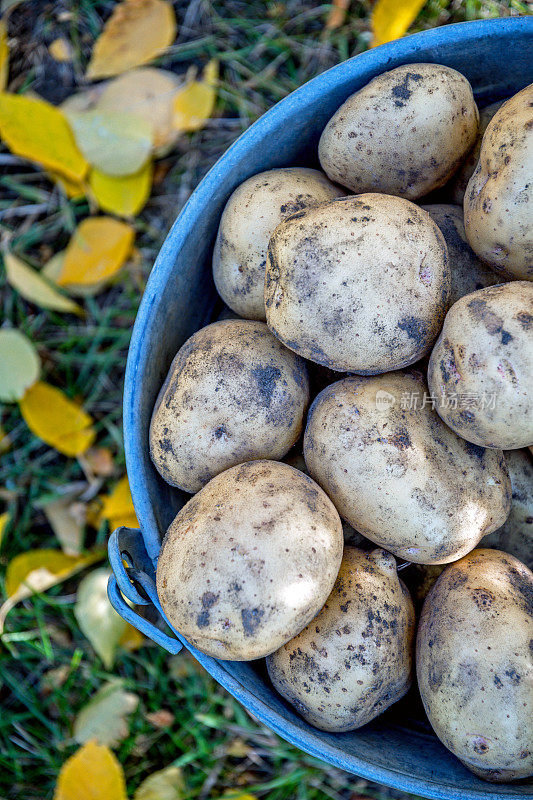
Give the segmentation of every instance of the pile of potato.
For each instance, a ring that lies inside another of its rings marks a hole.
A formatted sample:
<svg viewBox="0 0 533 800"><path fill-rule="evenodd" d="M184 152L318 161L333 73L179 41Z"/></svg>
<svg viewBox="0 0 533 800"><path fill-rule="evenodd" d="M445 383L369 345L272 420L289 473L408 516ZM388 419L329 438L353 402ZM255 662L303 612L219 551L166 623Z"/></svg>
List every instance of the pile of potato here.
<svg viewBox="0 0 533 800"><path fill-rule="evenodd" d="M479 115L469 82L455 70L435 64L408 64L381 75L347 99L326 125L317 150L322 170L297 167L274 169L249 178L232 193L223 212L213 254L214 283L228 308L216 322L195 333L178 351L153 411L149 447L155 466L168 483L193 494L166 532L157 568L157 589L167 618L195 647L219 659L246 660L265 657L272 684L311 725L340 733L363 726L409 692L414 668L425 711L437 736L472 772L492 782L519 779L533 775L533 465L528 447L533 444L533 85Z"/></svg>

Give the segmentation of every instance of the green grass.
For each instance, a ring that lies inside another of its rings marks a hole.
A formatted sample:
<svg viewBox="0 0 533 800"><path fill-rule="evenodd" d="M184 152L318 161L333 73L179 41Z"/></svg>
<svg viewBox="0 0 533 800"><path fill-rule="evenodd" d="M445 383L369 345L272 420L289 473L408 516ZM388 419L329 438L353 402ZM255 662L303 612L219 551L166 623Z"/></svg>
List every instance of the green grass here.
<svg viewBox="0 0 533 800"><path fill-rule="evenodd" d="M175 2L179 26L178 39L158 64L182 74L193 64L201 67L213 56L221 61L221 80L216 115L201 132L181 138L175 151L158 163L158 179L150 203L135 222L141 267L104 293L84 303L88 314L83 323L68 315L40 311L8 287L0 271L1 321L24 330L39 349L47 381L63 389L71 397L80 397L96 421L99 445L111 448L119 477L124 471L121 413L123 374L131 330L146 277L169 226L201 177L235 138L274 103L318 73L368 47L370 0L353 1L344 24L332 33L323 31L330 5L293 0L265 3L253 0ZM257 724L185 654L172 658L149 643L134 654L121 653L114 669L142 699L131 721L131 733L116 751L126 773L129 795L148 773L173 763L183 768L189 798L215 798L230 790L245 790L271 799L304 798L405 797L327 767L292 748ZM71 738L74 715L109 675L78 629L73 614L77 578L23 603L9 614L0 652L0 798L51 799L59 768L76 747ZM115 3L105 0L27 0L12 12L9 24L11 47L11 90L31 89L56 104L78 89L94 40ZM14 519L0 550L1 568L17 554L36 547L58 546L38 504L85 477L78 461L60 456L29 434L16 406L0 407L0 422L12 441L9 451L0 456L0 513L7 509ZM0 240L36 267L66 245L77 223L88 214L87 202L67 200L36 168L0 150ZM482 17L527 13L527 5L519 0L430 0L411 30ZM56 64L46 48L59 35L71 41L75 56L73 66ZM176 719L168 730L156 730L143 715L162 708L169 709ZM46 688L47 674L61 667L68 669L65 682L55 689ZM97 532L88 529L86 544L105 543L107 532L104 526Z"/></svg>

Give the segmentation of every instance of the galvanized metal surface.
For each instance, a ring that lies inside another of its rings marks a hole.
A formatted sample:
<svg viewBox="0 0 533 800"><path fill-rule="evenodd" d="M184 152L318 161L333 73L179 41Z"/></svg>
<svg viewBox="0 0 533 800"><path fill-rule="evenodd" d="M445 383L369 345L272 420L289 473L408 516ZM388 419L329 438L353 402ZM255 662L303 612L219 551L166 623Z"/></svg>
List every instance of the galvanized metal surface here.
<svg viewBox="0 0 533 800"><path fill-rule="evenodd" d="M249 176L263 170L283 165L316 165L317 141L327 120L349 95L380 73L405 63L434 61L458 69L470 80L480 106L513 94L533 81L533 18L524 17L457 24L417 34L364 53L320 75L275 106L234 143L198 186L173 226L161 250L149 280L135 324L128 358L124 400L124 424L127 466L135 507L143 533L122 529L110 538L109 549L116 578L111 579L109 590L111 601L122 615L170 652L178 652L183 644L213 676L251 712L275 732L307 752L350 772L424 797L446 800L514 800L533 796L533 782L497 786L479 780L458 762L411 712L409 701L404 701L371 724L350 734L331 734L317 731L303 721L272 689L261 662L239 663L218 661L196 651L174 630L175 636L168 635L137 615L124 601L122 592L135 604L153 603L162 615L153 581L162 534L188 496L164 484L149 461L148 432L152 408L173 356L187 338L210 319L216 299L211 273L211 250L223 206L233 189ZM123 568L122 555L128 553L130 569Z"/></svg>

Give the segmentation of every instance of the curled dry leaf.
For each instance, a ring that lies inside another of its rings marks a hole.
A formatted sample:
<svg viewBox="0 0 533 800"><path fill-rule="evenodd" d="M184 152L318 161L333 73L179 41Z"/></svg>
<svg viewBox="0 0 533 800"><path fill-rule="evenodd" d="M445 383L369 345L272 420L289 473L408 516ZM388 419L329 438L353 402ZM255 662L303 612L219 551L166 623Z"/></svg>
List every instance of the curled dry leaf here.
<svg viewBox="0 0 533 800"><path fill-rule="evenodd" d="M116 652L126 627L126 623L112 607L107 595L107 585L111 572L104 567L93 571L80 582L74 612L78 623L81 630L102 660L106 668L110 669L114 664Z"/></svg>
<svg viewBox="0 0 533 800"><path fill-rule="evenodd" d="M405 34L425 4L427 0L378 0L374 6L371 19L373 35L372 46L377 46L401 37Z"/></svg>
<svg viewBox="0 0 533 800"><path fill-rule="evenodd" d="M41 365L37 351L29 339L20 331L16 329L1 329L0 334L0 402L16 402L23 397L27 389L35 383L39 377Z"/></svg>
<svg viewBox="0 0 533 800"><path fill-rule="evenodd" d="M90 165L108 175L117 177L131 175L138 172L150 157L153 145L153 127L150 121L137 114L103 110L98 107L86 112L66 112L78 146Z"/></svg>
<svg viewBox="0 0 533 800"><path fill-rule="evenodd" d="M185 796L185 788L182 776L181 769L171 766L156 772L148 776L139 786L134 795L134 800L182 800Z"/></svg>
<svg viewBox="0 0 533 800"><path fill-rule="evenodd" d="M88 449L93 442L96 434L92 426L93 420L85 411L58 389L41 381L37 381L27 391L19 404L22 415L27 425L34 434L52 447L67 456L76 456Z"/></svg>
<svg viewBox="0 0 533 800"><path fill-rule="evenodd" d="M10 610L19 602L29 597L36 592L43 592L65 580L90 565L102 559L105 555L105 550L100 550L76 557L68 556L58 550L50 549L39 549L22 553L14 558L8 565L5 578L5 590L7 598L0 608L0 633L2 632L6 617Z"/></svg>
<svg viewBox="0 0 533 800"><path fill-rule="evenodd" d="M201 129L212 115L216 100L216 85L218 78L218 64L217 60L211 60L206 66L201 81L193 80L176 93L173 103L173 123L175 130L183 132L191 132Z"/></svg>
<svg viewBox="0 0 533 800"><path fill-rule="evenodd" d="M80 306L68 297L62 294L54 287L52 283L12 253L6 252L4 256L4 261L8 283L25 299L43 308L80 315L84 313Z"/></svg>
<svg viewBox="0 0 533 800"><path fill-rule="evenodd" d="M127 476L124 476L116 485L110 495L102 497L102 509L99 516L108 521L110 532L121 526L134 528L138 528L139 524L136 516L134 508Z"/></svg>
<svg viewBox="0 0 533 800"><path fill-rule="evenodd" d="M124 217L130 217L139 213L146 203L151 191L153 171L153 163L149 160L140 171L134 174L121 177L113 177L93 168L89 177L89 185L95 199L102 210Z"/></svg>
<svg viewBox="0 0 533 800"><path fill-rule="evenodd" d="M60 771L54 795L54 800L127 800L125 780L121 765L108 747L92 742L88 742L79 749L63 765Z"/></svg>
<svg viewBox="0 0 533 800"><path fill-rule="evenodd" d="M126 0L116 5L100 36L96 41L86 75L89 80L113 76L150 61L166 49L174 40L176 33L176 21L171 3L164 0Z"/></svg>
<svg viewBox="0 0 533 800"><path fill-rule="evenodd" d="M138 706L139 700L138 695L125 691L123 680L114 680L104 685L92 696L90 700L81 710L75 718L73 731L75 739L80 745L93 740L102 745L114 747L127 737L129 733L128 716L132 714Z"/></svg>
<svg viewBox="0 0 533 800"><path fill-rule="evenodd" d="M5 19L0 19L0 92L3 92L6 88L8 82L9 62L9 51L7 25Z"/></svg>
<svg viewBox="0 0 533 800"><path fill-rule="evenodd" d="M115 471L115 466L112 454L109 448L105 447L92 447L83 454L79 459L82 468L89 479L95 476L110 477Z"/></svg>
<svg viewBox="0 0 533 800"><path fill-rule="evenodd" d="M57 281L62 287L71 284L94 285L112 278L124 264L132 249L135 233L130 225L110 217L101 216L83 220L74 233L67 248L62 271Z"/></svg>
<svg viewBox="0 0 533 800"><path fill-rule="evenodd" d="M81 553L83 542L84 523L77 511L76 507L73 508L73 501L79 496L79 492L70 492L47 504L43 507L43 511L61 546L64 553L71 556L77 556Z"/></svg>
<svg viewBox="0 0 533 800"><path fill-rule="evenodd" d="M3 92L0 96L0 137L14 154L38 163L65 176L73 181L81 182L88 171L88 164L76 144L72 132L62 111L49 103L39 98L11 94Z"/></svg>
<svg viewBox="0 0 533 800"><path fill-rule="evenodd" d="M179 80L174 73L160 69L145 67L130 71L106 83L98 103L98 108L103 111L108 110L130 113L143 117L151 124L153 131L153 143L156 156L164 155L177 139L177 131L173 128L172 117L173 99L179 87Z"/></svg>

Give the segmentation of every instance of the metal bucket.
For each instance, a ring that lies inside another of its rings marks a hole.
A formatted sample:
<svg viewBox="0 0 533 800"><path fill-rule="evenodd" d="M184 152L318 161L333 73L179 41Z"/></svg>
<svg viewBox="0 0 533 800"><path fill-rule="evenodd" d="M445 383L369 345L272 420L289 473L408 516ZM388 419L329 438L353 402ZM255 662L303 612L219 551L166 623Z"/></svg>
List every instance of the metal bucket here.
<svg viewBox="0 0 533 800"><path fill-rule="evenodd" d="M417 34L367 52L323 73L280 102L246 131L225 153L196 189L171 229L154 266L135 323L127 364L124 403L124 424L127 467L135 507L142 531L119 529L110 537L109 552L115 576L110 579L109 596L117 611L146 635L173 654L185 646L217 681L265 725L299 748L353 774L408 792L449 800L507 800L533 796L533 782L497 786L478 779L438 742L426 723L411 713L412 701L404 700L369 725L353 733L334 734L317 731L301 719L272 689L262 661L245 663L226 662L206 656L188 644L177 631L168 636L134 612L124 600L124 595L135 604L152 604L163 617L153 579L163 533L188 497L164 483L150 462L148 443L149 422L155 400L175 352L191 334L211 320L217 300L211 274L211 251L223 206L234 188L250 176L264 170L287 165L316 166L318 137L329 118L347 97L378 74L409 62L438 62L457 69L469 79L481 106L513 94L533 81L533 18L521 17L456 24Z"/></svg>

